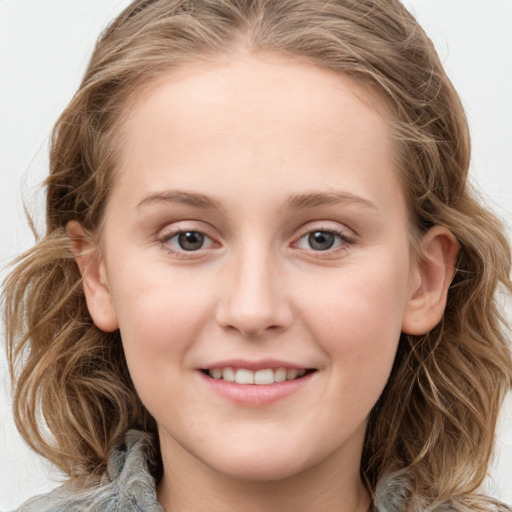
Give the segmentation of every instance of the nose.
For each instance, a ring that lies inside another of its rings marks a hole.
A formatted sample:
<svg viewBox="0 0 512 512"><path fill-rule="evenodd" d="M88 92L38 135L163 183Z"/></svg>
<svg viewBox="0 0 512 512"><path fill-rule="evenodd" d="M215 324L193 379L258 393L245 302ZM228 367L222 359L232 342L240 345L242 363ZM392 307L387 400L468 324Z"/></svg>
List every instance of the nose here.
<svg viewBox="0 0 512 512"><path fill-rule="evenodd" d="M217 306L216 317L217 322L222 328L237 331L247 337L255 337L285 330L292 322L292 311L287 296L288 292L282 270L270 256L260 252L248 251L236 258L227 265L222 285L221 296Z"/></svg>

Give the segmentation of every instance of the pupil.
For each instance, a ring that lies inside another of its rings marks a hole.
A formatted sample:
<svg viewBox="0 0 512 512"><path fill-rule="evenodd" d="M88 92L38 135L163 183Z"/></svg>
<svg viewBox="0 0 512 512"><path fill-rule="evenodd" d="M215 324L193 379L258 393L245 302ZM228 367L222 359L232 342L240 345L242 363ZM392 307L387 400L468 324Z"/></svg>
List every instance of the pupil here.
<svg viewBox="0 0 512 512"><path fill-rule="evenodd" d="M204 242L204 235L198 232L191 231L189 232L184 232L179 234L178 241L179 244L182 249L188 251L192 251L197 250L201 248Z"/></svg>
<svg viewBox="0 0 512 512"><path fill-rule="evenodd" d="M308 237L308 241L312 249L320 251L327 250L331 248L334 244L335 240L334 234L328 232L320 231L315 231L317 232L310 233Z"/></svg>

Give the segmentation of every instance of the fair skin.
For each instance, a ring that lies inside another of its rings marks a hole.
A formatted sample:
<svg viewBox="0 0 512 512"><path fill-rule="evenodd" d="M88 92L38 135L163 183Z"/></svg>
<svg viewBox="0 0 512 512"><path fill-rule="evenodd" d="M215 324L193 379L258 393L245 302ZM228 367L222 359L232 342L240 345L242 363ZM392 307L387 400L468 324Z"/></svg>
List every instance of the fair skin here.
<svg viewBox="0 0 512 512"><path fill-rule="evenodd" d="M76 222L67 224L83 277L89 311L97 327L107 332L120 329L130 373L141 400L157 421L165 473L158 487L158 498L168 512L269 511L365 512L370 500L360 479L359 466L368 414L383 390L390 373L401 331L417 335L431 329L441 318L458 246L449 232L436 226L422 238L420 257L413 256L407 230L407 210L394 159L395 147L383 108L372 108L372 99L352 80L302 61L274 55L246 56L165 74L133 100L122 126L124 141L118 175L104 214L101 253ZM298 379L268 384L231 383L228 374L243 369L236 379L261 371L260 376L277 378L278 368L299 370Z"/></svg>

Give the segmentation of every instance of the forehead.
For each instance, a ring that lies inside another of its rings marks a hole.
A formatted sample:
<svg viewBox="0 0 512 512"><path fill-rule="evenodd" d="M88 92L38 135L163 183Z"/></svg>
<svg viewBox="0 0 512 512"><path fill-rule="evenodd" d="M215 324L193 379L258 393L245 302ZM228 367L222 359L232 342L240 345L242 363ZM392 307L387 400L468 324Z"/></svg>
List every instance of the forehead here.
<svg viewBox="0 0 512 512"><path fill-rule="evenodd" d="M147 188L165 186L184 188L202 183L206 187L223 183L228 191L233 182L243 180L250 184L252 194L259 188L288 188L290 193L302 193L301 186L326 189L339 187L341 178L351 193L360 193L358 177L364 176L374 192L398 185L398 176L394 164L394 144L384 102L348 76L330 71L301 60L273 54L263 54L232 59L197 63L162 75L134 95L125 108L122 130L123 144L118 178L121 184L132 182L132 192L139 195Z"/></svg>
<svg viewBox="0 0 512 512"><path fill-rule="evenodd" d="M336 129L343 124L348 114L363 107L366 115L360 118L359 123L377 121L383 129L383 136L387 138L391 115L384 97L367 84L357 80L346 74L329 70L302 58L271 52L233 56L219 56L207 61L203 58L163 73L137 88L126 103L121 122L129 130L144 117L155 114L159 116L164 114L162 107L176 115L185 114L179 121L190 121L193 131L199 130L201 125L193 124L199 119L204 122L210 110L223 109L226 114L225 121L231 124L241 119L236 114L251 114L253 122L259 121L269 130L271 121L293 121L300 117L303 121L308 115L310 127L320 129L333 120ZM183 124L178 128L183 132L189 125Z"/></svg>

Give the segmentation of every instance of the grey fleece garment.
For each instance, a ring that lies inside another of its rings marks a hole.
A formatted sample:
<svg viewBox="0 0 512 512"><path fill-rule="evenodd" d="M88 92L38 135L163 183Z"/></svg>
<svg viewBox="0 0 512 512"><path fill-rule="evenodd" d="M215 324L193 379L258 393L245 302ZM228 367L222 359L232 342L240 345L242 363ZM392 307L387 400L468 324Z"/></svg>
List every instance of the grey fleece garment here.
<svg viewBox="0 0 512 512"><path fill-rule="evenodd" d="M114 450L109 459L106 475L96 487L85 490L75 488L69 484L64 484L48 494L37 496L27 501L14 512L165 512L157 500L155 482L148 469L148 462L151 458L154 450L151 438L147 433L131 429L126 435L123 443ZM375 505L374 512L402 512L407 509L413 512L474 512L471 507L465 506L452 501L432 505L427 502L419 502L413 505L409 502L407 475L397 473L383 480L377 487L374 499ZM512 509L504 505L489 504L488 512L512 512Z"/></svg>
<svg viewBox="0 0 512 512"><path fill-rule="evenodd" d="M147 462L152 449L150 436L141 431L131 430L127 432L123 444L113 451L109 459L106 478L99 485L87 490L79 490L66 483L48 494L32 497L14 512L164 512L163 507L157 502L155 482L149 471Z"/></svg>

